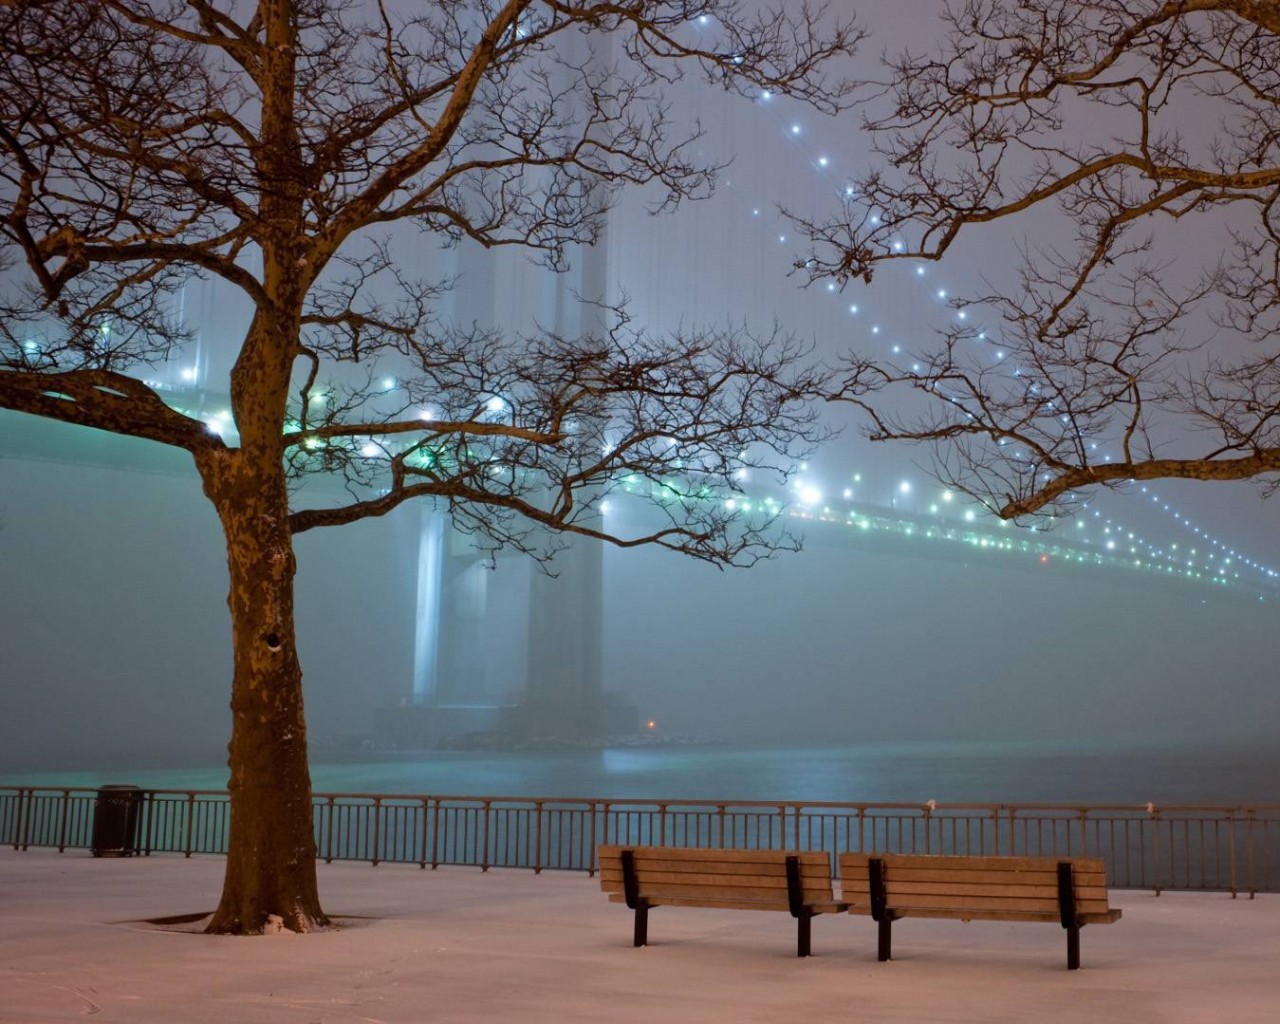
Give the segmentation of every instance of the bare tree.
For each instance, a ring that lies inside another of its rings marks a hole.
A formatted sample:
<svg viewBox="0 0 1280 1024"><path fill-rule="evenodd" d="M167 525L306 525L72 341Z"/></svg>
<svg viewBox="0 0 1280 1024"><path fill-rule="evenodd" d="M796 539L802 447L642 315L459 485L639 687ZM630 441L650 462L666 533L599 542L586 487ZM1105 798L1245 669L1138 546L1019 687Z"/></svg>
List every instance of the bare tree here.
<svg viewBox="0 0 1280 1024"><path fill-rule="evenodd" d="M853 355L839 397L869 413L871 437L930 443L938 475L1008 518L1058 510L1084 488L1166 477L1269 482L1280 467L1280 387L1275 340L1280 301L1280 146L1280 9L1276 5L1220 0L966 0L945 5L943 41L933 53L906 53L889 61L882 112L867 121L883 163L835 221L803 222L814 245L804 269L813 277L869 281L881 262L942 258L960 238L976 242L980 226L1010 220L1038 233L1038 244L1023 246L1020 281L965 298L998 315L1003 332L955 323L933 350L913 354L910 370ZM1076 244L1045 243L1046 219L1057 212ZM889 400L913 389L917 399Z"/></svg>
<svg viewBox="0 0 1280 1024"><path fill-rule="evenodd" d="M414 278L383 231L404 223L440 241L523 247L560 268L572 246L594 242L616 189L648 184L665 208L708 193L715 176L669 119L663 89L688 69L730 90L773 89L831 112L843 106L851 86L826 70L856 44L858 30L805 5L765 10L733 0L602 2L595 0L18 0L0 7L0 128L5 288L0 309L0 406L189 450L226 535L234 652L230 757L231 833L224 892L210 931L258 932L270 913L302 932L326 923L316 888L310 783L293 610L294 534L384 514L414 497L434 498L490 542L533 548L532 528L581 534L624 545L657 544L718 564L747 564L779 544L763 523L730 515L704 489L731 487L743 462L783 467L818 434L807 398L819 383L786 338L732 332L661 338L633 328L619 310L599 335L513 337L444 323L435 311L442 282ZM146 367L172 356L186 340L171 296L193 274L217 277L247 297L253 312L228 381L235 443L168 405L144 380ZM610 536L590 509L623 476L651 482L666 514L663 527L643 537ZM342 473L350 499L340 505L290 506L290 476ZM387 365L400 377L392 391L378 384ZM590 52L593 40L607 40L612 56Z"/></svg>

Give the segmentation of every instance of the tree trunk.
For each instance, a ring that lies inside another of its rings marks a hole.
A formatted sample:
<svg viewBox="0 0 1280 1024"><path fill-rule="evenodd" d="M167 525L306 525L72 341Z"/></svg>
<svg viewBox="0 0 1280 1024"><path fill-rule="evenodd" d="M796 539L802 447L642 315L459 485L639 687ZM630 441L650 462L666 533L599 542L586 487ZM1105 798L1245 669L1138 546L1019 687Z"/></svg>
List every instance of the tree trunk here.
<svg viewBox="0 0 1280 1024"><path fill-rule="evenodd" d="M230 832L224 886L220 904L207 930L214 933L259 934L274 914L292 931L310 931L329 923L320 906L315 869L316 852L299 661L295 641L293 590L295 564L288 522L287 492L282 470L235 450L199 459L205 490L216 506L226 537L230 578L229 603L234 644L233 721L229 753Z"/></svg>

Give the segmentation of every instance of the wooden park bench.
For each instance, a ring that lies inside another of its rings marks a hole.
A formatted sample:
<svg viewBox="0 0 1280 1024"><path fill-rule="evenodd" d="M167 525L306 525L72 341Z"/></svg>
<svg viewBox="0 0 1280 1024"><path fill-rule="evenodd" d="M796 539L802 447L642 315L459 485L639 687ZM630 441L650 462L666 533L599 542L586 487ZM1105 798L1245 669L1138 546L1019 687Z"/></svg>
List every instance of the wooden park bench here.
<svg viewBox="0 0 1280 1024"><path fill-rule="evenodd" d="M810 956L810 920L815 914L844 912L848 905L834 899L829 856L825 852L725 849L709 849L604 845L598 848L601 886L612 902L623 902L635 912L634 946L646 946L648 909L661 906L788 911L798 922L797 956Z"/></svg>
<svg viewBox="0 0 1280 1024"><path fill-rule="evenodd" d="M1103 862L1095 858L915 855L847 853L838 856L843 898L852 914L870 914L879 926L878 960L891 959L891 922L902 917L950 918L961 920L1038 921L1058 923L1067 931L1067 965L1070 970L1079 969L1079 931L1085 924L1115 922L1122 911L1109 908Z"/></svg>

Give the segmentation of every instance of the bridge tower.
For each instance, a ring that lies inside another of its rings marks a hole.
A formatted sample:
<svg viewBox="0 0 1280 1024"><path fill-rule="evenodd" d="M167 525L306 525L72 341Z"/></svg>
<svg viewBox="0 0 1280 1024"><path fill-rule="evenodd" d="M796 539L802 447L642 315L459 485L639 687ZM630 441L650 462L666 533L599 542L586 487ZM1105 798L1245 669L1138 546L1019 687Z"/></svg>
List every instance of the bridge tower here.
<svg viewBox="0 0 1280 1024"><path fill-rule="evenodd" d="M451 530L445 513L423 508L418 560L418 597L412 706L423 714L429 743L449 734L493 730L517 737L592 740L633 723L610 720L602 687L603 551L600 541L564 536L549 575L534 566L529 573L527 591L528 614L524 680L485 680L483 651L492 577L486 555L475 549L470 538ZM605 332L608 326L599 304L609 297L607 240L602 236L595 245L574 250L570 269L558 274L536 271L526 260L464 244L459 247L452 315L458 324L500 325L522 324L569 338ZM491 699L476 699L494 687L519 694L514 704L500 706Z"/></svg>

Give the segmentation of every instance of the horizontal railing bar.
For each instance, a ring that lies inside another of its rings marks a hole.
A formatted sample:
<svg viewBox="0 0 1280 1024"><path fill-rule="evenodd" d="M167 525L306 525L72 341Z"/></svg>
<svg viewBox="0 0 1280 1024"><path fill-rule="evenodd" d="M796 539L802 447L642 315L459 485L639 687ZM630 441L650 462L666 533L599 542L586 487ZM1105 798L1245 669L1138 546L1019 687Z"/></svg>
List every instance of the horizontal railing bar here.
<svg viewBox="0 0 1280 1024"><path fill-rule="evenodd" d="M885 809L930 811L934 813L962 810L1040 810L1067 813L1110 811L1125 811L1141 814L1196 811L1211 812L1280 811L1280 802L1233 804L1144 804L1061 802L995 802L991 803L943 802L873 801L744 800L716 798L646 798L484 796L472 795L357 792L315 793L314 800L422 801L431 800L485 804L608 804L614 806L645 806L673 808L763 808L776 811L779 807L863 810ZM35 794L96 794L100 786L0 786L0 796L7 792L25 792ZM186 799L190 796L229 799L226 790L148 789L152 799L168 797Z"/></svg>

